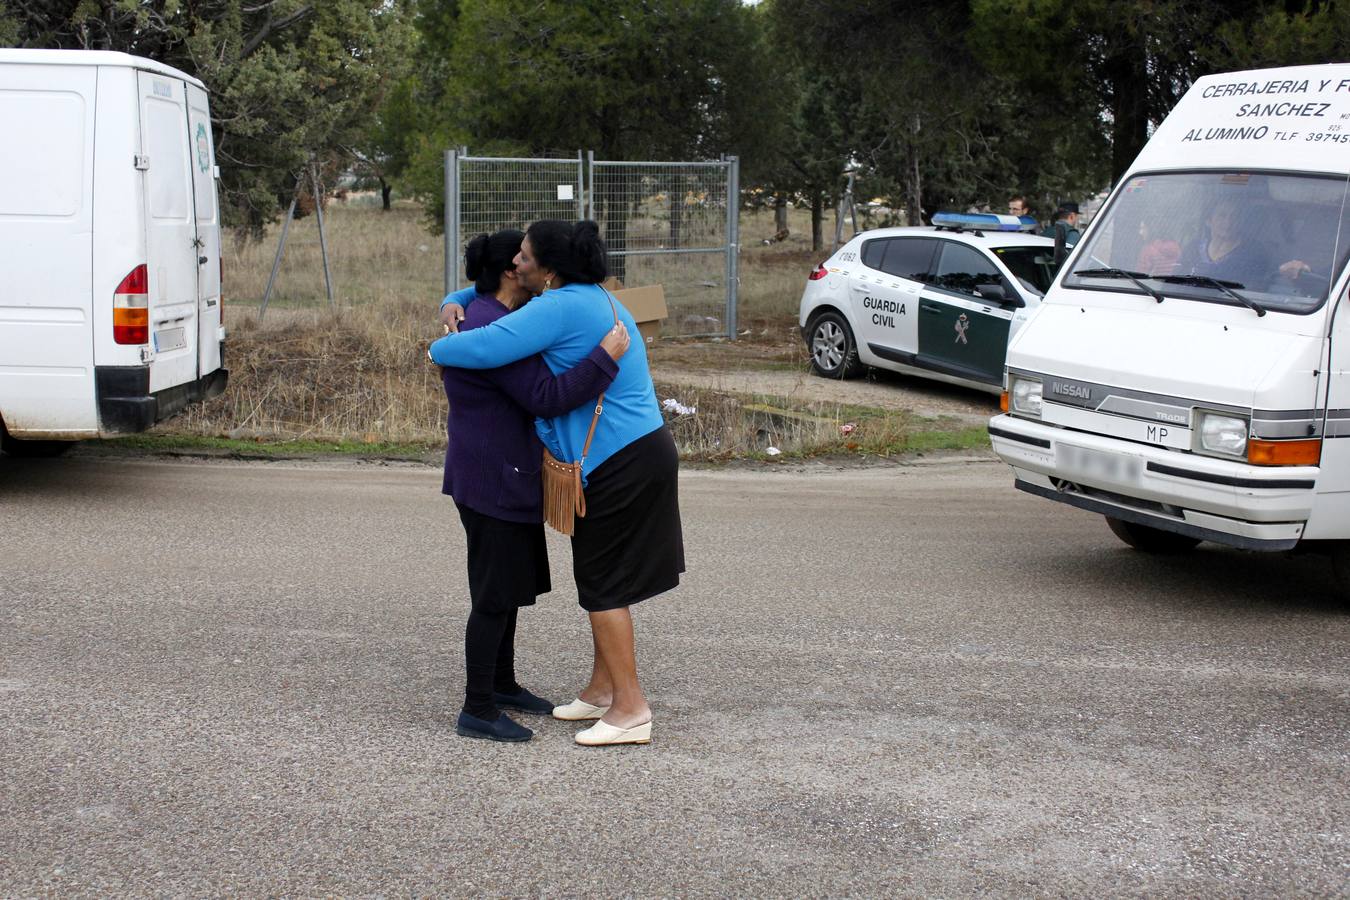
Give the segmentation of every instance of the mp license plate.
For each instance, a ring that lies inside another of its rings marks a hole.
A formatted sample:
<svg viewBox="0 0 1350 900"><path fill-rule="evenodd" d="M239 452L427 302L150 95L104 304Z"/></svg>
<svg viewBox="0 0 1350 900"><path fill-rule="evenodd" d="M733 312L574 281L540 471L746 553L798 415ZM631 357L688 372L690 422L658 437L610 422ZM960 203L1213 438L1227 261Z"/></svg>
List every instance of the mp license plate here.
<svg viewBox="0 0 1350 900"><path fill-rule="evenodd" d="M1056 449L1056 466L1063 477L1091 481L1108 481L1114 483L1137 483L1142 473L1142 460L1136 456L1099 451L1058 442Z"/></svg>

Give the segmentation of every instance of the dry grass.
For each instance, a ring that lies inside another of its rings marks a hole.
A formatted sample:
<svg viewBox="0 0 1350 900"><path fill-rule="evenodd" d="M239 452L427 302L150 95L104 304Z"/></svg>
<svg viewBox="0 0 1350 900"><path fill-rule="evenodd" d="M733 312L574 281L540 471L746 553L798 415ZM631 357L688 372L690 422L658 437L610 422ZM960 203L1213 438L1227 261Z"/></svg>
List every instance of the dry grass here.
<svg viewBox="0 0 1350 900"><path fill-rule="evenodd" d="M232 376L227 393L165 424L164 429L198 435L276 439L352 440L370 442L430 442L443 438L445 402L438 370L424 356L431 335L430 318L424 304L401 301L328 313L314 310L271 310L261 327L254 312L233 314L226 362Z"/></svg>
<svg viewBox="0 0 1350 900"><path fill-rule="evenodd" d="M443 239L425 231L421 206L407 202L397 203L388 213L381 210L374 195L354 195L347 201L330 201L325 218L330 268L338 307L352 307L401 301L432 303L443 294ZM267 313L286 308L324 308L327 304L316 217L310 216L291 223L285 253ZM275 256L281 226L273 226L263 241L242 243L228 239L224 252L224 284L228 309L258 309Z"/></svg>
<svg viewBox="0 0 1350 900"><path fill-rule="evenodd" d="M442 280L442 240L425 231L419 207L402 203L386 214L371 202L357 199L330 205L326 221L338 310L327 309L315 219L292 223L285 260L267 315L260 321L257 309L273 260L277 229L262 243L235 247L226 257L227 359L232 381L226 394L163 425L160 431L216 438L422 444L443 442L445 402L438 369L426 360L425 347L440 331L435 321ZM952 433L951 424L834 405L803 405L785 397L749 397L711 390L662 385L658 393L698 408L697 415L668 417L683 454L699 459L763 454L771 446L788 456L837 451L886 454L904 449L927 433ZM797 304L806 273L825 255L808 250L805 213L793 212L794 237L765 247L760 240L773 232L770 212L745 215L742 225L745 249L740 258L742 329L750 334L731 354L727 344L665 341L654 355L658 378L662 359L695 364L729 356L756 367L801 367L806 359L795 326ZM686 280L671 305L689 315L721 314L721 289ZM657 272L659 260L630 271L629 283L690 276L690 272ZM701 291L709 294L698 305L679 298Z"/></svg>

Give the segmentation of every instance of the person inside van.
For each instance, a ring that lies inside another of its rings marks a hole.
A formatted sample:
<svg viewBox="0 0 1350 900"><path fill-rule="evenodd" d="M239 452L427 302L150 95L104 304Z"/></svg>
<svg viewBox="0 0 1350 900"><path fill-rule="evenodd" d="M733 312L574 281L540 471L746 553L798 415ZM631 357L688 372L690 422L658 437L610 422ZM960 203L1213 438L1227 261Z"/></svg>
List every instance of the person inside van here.
<svg viewBox="0 0 1350 900"><path fill-rule="evenodd" d="M1263 289L1276 269L1264 245L1253 238L1249 221L1242 217L1242 205L1237 197L1224 197L1215 203L1206 219L1204 232L1183 250L1176 274L1201 276L1232 283L1238 287Z"/></svg>
<svg viewBox="0 0 1350 900"><path fill-rule="evenodd" d="M1139 235L1141 246L1135 265L1135 271L1156 277L1175 274L1182 252L1181 244L1168 233L1166 223L1141 219L1139 226Z"/></svg>
<svg viewBox="0 0 1350 900"><path fill-rule="evenodd" d="M1206 231L1185 249L1176 268L1176 274L1205 276L1255 290L1287 292L1289 286L1315 271L1316 266L1299 257L1277 263L1264 242L1254 235L1254 217L1243 215L1243 204L1236 196L1217 200L1206 220Z"/></svg>
<svg viewBox="0 0 1350 900"><path fill-rule="evenodd" d="M1288 247L1299 256L1281 264L1278 271L1286 278L1289 292L1307 296L1318 296L1329 288L1329 276L1334 267L1337 244L1344 248L1343 224L1338 222L1336 208L1329 205L1302 205L1286 210L1295 224L1292 229L1293 235ZM1339 215L1343 220L1346 214L1343 210Z"/></svg>

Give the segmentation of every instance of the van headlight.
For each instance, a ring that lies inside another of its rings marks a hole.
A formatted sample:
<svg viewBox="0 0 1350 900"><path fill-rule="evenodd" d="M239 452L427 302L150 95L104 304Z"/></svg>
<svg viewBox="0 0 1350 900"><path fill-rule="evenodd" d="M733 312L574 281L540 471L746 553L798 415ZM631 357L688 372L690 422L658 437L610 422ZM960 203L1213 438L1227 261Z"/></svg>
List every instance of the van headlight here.
<svg viewBox="0 0 1350 900"><path fill-rule="evenodd" d="M1200 411L1199 416L1198 432L1200 449L1205 452L1238 458L1245 458L1247 447L1249 424L1246 418L1225 414Z"/></svg>
<svg viewBox="0 0 1350 900"><path fill-rule="evenodd" d="M1042 417L1042 384L1040 380L1017 375L1010 375L1009 403L1010 411L1015 414L1038 419Z"/></svg>

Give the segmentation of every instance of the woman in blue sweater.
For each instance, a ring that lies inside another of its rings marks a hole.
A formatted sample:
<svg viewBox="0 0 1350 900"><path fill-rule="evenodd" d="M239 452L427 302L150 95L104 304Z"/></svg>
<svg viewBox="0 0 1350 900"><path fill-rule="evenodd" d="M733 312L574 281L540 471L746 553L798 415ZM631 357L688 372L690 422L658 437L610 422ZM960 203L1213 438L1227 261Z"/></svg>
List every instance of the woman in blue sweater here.
<svg viewBox="0 0 1350 900"><path fill-rule="evenodd" d="M527 741L533 733L504 714L501 707L547 715L554 706L516 683L514 667L514 638L518 607L535 604L535 597L552 589L542 523L541 444L533 425L534 416L557 416L579 405L592 409L595 398L611 384L629 339L625 330L617 326L599 344L556 377L537 354L511 364L487 370L443 369L443 381L449 403L448 436L443 492L454 497L467 537L468 576L472 606L465 637L466 688L464 706L456 724L459 735L503 741ZM513 268L524 235L516 230L474 237L466 249L466 271L476 281L476 295L462 326L469 332L506 317L530 299Z"/></svg>
<svg viewBox="0 0 1350 900"><path fill-rule="evenodd" d="M587 513L577 521L572 543L574 572L581 606L589 613L595 653L590 680L574 701L554 709L557 719L599 721L576 735L577 743L592 745L650 742L652 713L638 681L630 605L676 587L685 568L677 489L678 455L656 400L645 350L639 341L620 359L616 378L607 390L589 454L581 457L594 409L584 406L537 422L540 437L557 460L581 461ZM482 328L446 335L431 345L431 357L441 365L478 369L497 367L539 353L555 374L576 365L618 319L630 331L637 331L633 317L598 284L607 276L606 252L595 222L540 221L530 227L514 264L521 285L538 296L520 311Z"/></svg>

